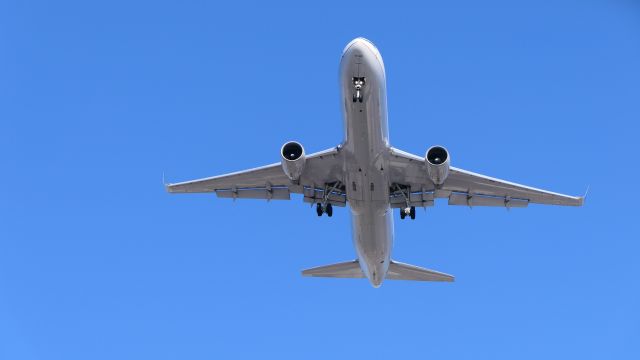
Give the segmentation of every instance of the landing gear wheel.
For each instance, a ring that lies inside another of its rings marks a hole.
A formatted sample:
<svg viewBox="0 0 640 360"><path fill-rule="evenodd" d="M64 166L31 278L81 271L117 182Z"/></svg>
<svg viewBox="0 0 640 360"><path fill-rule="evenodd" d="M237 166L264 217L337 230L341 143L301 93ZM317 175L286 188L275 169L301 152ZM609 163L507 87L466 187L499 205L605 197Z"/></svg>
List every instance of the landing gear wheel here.
<svg viewBox="0 0 640 360"><path fill-rule="evenodd" d="M323 211L322 207L320 203L317 203L316 212L317 210L317 216L322 216L323 212Z"/></svg>
<svg viewBox="0 0 640 360"><path fill-rule="evenodd" d="M354 86L355 93L353 96L353 102L359 101L361 104L363 101L363 97L361 91L364 86L366 82L366 78L364 77L352 77L352 82Z"/></svg>
<svg viewBox="0 0 640 360"><path fill-rule="evenodd" d="M332 217L332 206L331 204L327 204L326 207L325 211L328 216L328 217Z"/></svg>
<svg viewBox="0 0 640 360"><path fill-rule="evenodd" d="M415 218L415 206L412 206L410 209L410 216L413 221Z"/></svg>
<svg viewBox="0 0 640 360"><path fill-rule="evenodd" d="M403 211L405 210L401 208L400 211L400 217L401 219L405 219L406 215L405 211Z"/></svg>

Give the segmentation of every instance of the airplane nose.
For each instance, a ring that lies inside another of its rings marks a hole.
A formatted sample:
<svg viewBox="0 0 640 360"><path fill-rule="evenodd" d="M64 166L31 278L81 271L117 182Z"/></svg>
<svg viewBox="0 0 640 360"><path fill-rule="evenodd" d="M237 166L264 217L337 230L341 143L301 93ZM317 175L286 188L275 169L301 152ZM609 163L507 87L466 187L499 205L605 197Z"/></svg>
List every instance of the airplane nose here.
<svg viewBox="0 0 640 360"><path fill-rule="evenodd" d="M371 48L375 48L372 43L368 40L364 38L359 37L349 42L343 51L343 55L348 52L356 54L361 55L366 52Z"/></svg>
<svg viewBox="0 0 640 360"><path fill-rule="evenodd" d="M384 75L384 67L381 56L378 50L372 42L364 38L356 38L349 43L345 48L342 55L342 62L360 64L373 68L380 68L380 72Z"/></svg>

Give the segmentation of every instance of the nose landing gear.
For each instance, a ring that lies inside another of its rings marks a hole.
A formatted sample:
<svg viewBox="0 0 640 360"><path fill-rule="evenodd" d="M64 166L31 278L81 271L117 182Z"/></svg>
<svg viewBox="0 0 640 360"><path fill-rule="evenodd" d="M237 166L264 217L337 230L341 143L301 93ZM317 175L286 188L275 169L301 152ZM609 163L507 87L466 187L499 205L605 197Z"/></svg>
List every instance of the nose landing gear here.
<svg viewBox="0 0 640 360"><path fill-rule="evenodd" d="M358 102L362 103L363 101L363 95L361 91L364 86L366 82L366 78L364 77L353 77L352 80L354 86L355 92L353 96L353 102Z"/></svg>

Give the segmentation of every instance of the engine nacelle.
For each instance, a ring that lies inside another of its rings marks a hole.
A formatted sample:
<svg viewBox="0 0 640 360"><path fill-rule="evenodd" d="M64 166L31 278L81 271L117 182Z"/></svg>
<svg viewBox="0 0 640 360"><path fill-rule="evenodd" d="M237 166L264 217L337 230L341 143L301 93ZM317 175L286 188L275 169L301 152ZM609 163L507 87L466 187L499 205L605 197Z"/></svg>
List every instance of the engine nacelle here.
<svg viewBox="0 0 640 360"><path fill-rule="evenodd" d="M445 181L449 173L450 159L447 149L441 146L433 146L428 149L425 156L427 173L432 182L437 185L442 185Z"/></svg>
<svg viewBox="0 0 640 360"><path fill-rule="evenodd" d="M291 141L284 144L281 149L281 162L284 172L289 179L293 181L298 181L304 170L306 159L306 155L304 149L300 143L293 141Z"/></svg>

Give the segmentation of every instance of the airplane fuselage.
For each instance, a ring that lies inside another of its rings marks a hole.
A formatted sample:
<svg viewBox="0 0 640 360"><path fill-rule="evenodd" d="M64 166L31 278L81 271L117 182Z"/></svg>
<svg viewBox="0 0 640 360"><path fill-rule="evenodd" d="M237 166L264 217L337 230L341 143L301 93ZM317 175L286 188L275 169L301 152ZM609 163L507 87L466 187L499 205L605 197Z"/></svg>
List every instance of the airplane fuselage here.
<svg viewBox="0 0 640 360"><path fill-rule="evenodd" d="M374 45L365 39L358 38L348 44L343 53L340 65L340 79L342 107L345 127L345 138L341 148L345 154L345 185L352 216L353 241L362 270L373 286L378 287L383 281L390 263L393 240L393 215L389 202L389 178L385 170L390 149L388 134L386 83L384 66L381 55Z"/></svg>

